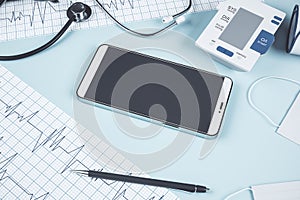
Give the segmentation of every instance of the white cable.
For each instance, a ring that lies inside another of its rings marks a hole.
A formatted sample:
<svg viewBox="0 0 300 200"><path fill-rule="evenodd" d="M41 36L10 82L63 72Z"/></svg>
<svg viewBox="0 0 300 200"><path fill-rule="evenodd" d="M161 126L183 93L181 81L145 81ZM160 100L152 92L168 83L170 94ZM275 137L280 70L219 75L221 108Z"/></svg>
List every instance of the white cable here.
<svg viewBox="0 0 300 200"><path fill-rule="evenodd" d="M165 16L162 20L163 23L169 23L174 20L174 17L172 16L167 16L166 18Z"/></svg>
<svg viewBox="0 0 300 200"><path fill-rule="evenodd" d="M248 190L251 191L253 190L250 188L244 188L242 189L227 196L224 200L228 200L232 198L232 197L237 195L238 194Z"/></svg>
<svg viewBox="0 0 300 200"><path fill-rule="evenodd" d="M252 91L257 84L265 80L270 79L276 79L281 80L288 81L292 83L294 83L300 86L300 82L294 80L281 77L270 76L268 77L264 77L257 80L251 85L248 91L248 101L251 106L267 120L273 125L277 127L279 127L279 124L273 121L267 114L254 104L254 103L251 97Z"/></svg>
<svg viewBox="0 0 300 200"><path fill-rule="evenodd" d="M178 25L184 22L185 21L185 17L184 16L180 16L178 17L177 17L175 21L177 25Z"/></svg>

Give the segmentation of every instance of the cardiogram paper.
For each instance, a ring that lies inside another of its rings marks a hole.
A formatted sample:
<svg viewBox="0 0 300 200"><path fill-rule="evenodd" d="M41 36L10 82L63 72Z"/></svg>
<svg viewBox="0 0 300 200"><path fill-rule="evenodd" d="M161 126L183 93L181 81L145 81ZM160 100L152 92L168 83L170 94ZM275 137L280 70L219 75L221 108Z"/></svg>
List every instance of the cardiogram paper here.
<svg viewBox="0 0 300 200"><path fill-rule="evenodd" d="M70 170L87 169L93 169L111 172L126 172L128 175L132 171L136 172L136 167L130 162L112 148L100 140L86 129L82 127L70 117L50 102L3 67L0 66L0 199L6 200L19 199L88 199L127 200L125 199L154 200L165 199L172 200L178 198L167 189L98 179L94 180L88 177L80 176ZM98 159L91 155L86 147L88 145L100 149ZM85 135L85 138L89 138L85 144L80 137L81 133ZM114 163L117 167L113 168L106 166L108 162ZM101 164L100 160L107 160L106 164ZM141 177L147 175L140 173Z"/></svg>

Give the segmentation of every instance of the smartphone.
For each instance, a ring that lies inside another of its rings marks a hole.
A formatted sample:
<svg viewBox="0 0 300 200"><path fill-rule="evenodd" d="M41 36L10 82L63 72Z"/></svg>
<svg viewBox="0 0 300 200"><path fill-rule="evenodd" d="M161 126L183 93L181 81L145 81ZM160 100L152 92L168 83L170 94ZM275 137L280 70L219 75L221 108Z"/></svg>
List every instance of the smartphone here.
<svg viewBox="0 0 300 200"><path fill-rule="evenodd" d="M113 46L104 44L98 48L87 69L77 89L77 96L81 99L111 110L127 114L136 118L147 120L185 132L208 138L213 138L218 135L225 112L231 91L232 86L232 82L230 78L201 70L192 67L147 55Z"/></svg>

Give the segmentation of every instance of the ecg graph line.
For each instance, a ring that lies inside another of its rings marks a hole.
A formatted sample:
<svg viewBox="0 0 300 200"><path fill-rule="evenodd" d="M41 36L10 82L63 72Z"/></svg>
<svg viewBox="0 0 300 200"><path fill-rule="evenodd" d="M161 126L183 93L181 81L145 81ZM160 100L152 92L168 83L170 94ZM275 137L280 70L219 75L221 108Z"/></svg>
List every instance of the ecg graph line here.
<svg viewBox="0 0 300 200"><path fill-rule="evenodd" d="M40 199L46 199L49 194L49 192L45 192L47 193L41 195L41 196L35 198L33 193L32 193L29 191L23 186L18 183L18 181L11 177L12 176L7 175L6 176L7 172L6 170L2 170L4 171L0 171L0 182L2 181L6 181L6 179L10 180L15 185L22 190L28 195L30 199L35 199L33 200Z"/></svg>
<svg viewBox="0 0 300 200"><path fill-rule="evenodd" d="M20 21L24 18L28 18L30 22L30 26L33 26L34 18L36 12L38 12L39 17L42 24L45 22L46 11L47 9L48 8L54 12L66 12L67 10L68 9L63 9L59 10L54 7L51 2L46 1L44 2L34 2L33 5L32 9L31 14L24 14L24 12L20 11L16 11L15 5L13 11L11 11L11 16L9 17L0 18L0 21L7 21L11 23L15 22ZM41 5L44 4L43 6Z"/></svg>
<svg viewBox="0 0 300 200"><path fill-rule="evenodd" d="M46 12L48 8L49 12L49 13L66 12L68 8L62 9L58 9L53 6L53 3L49 1L42 2L36 1L34 1L32 7L31 12L30 10L29 14L25 14L24 11L17 11L17 9L15 5L14 8L11 12L10 15L12 16L8 17L4 17L0 18L0 21L6 21L10 23L14 23L15 22L20 21L24 18L28 18L30 23L30 26L34 26L33 25L35 18L34 18L37 12L39 17L38 21L39 20L42 24L44 24L47 12ZM120 10L120 7L124 7L127 1L131 9L134 9L134 0L111 0L110 3L104 3L102 4L110 9ZM100 7L95 3L90 7ZM72 1L69 1L68 6L72 5Z"/></svg>
<svg viewBox="0 0 300 200"><path fill-rule="evenodd" d="M129 3L131 9L132 9L136 8L134 7L134 3L135 1L133 0L111 0L110 3L106 3L104 2L102 3L103 5L108 7L110 9L115 8L113 9L118 10L120 9L119 4L122 7L126 5L126 2L128 2L128 5ZM136 1L140 1L141 0L136 0Z"/></svg>
<svg viewBox="0 0 300 200"><path fill-rule="evenodd" d="M31 138L34 142L31 142L29 146L27 144L26 146L32 154L37 154L43 148L52 153L59 151L61 156L61 152L66 156L62 156L67 160L61 168L56 170L60 175L65 174L70 169L81 167L81 169L89 169L89 167L79 159L83 155L88 156L88 153L84 149L85 145L75 145L71 150L64 147L63 144L65 140L71 141L67 133L69 128L66 124L59 128L55 128L47 134L37 125L41 124L34 118L42 119L38 116L44 111L42 106L40 109L30 109L26 103L26 99L19 101L8 93L16 94L19 94L20 90L18 92L14 92L15 87L7 92L3 86L4 81L0 81L0 127L5 129L4 123L14 124L18 127L29 126L30 134L23 132L26 136ZM15 190L17 188L30 199L47 199L52 197L52 191L47 189L38 194L32 191L28 186L23 184L15 177L13 175L10 165L12 164L16 167L14 163L22 153L15 152L6 154L2 148L2 145L6 143L10 137L19 137L15 135L21 136L17 132L10 136L5 133L9 130L0 129L0 186L6 187L5 184L9 182ZM130 185L128 185L122 182L102 180L104 179L95 179L97 180L90 179L90 183L94 183L95 181L101 185L103 183L111 188L111 193L112 197L109 199L116 200L123 199L127 200L132 199L128 194ZM163 193L157 194L154 189L148 198L142 198L147 200L168 199L172 196L172 200L176 198L166 189ZM4 85L7 84L14 86L10 78ZM1 77L1 65L0 68L0 80L4 76ZM25 136L17 140L21 142L21 141ZM103 167L99 171L106 171ZM80 177L86 181L87 177ZM38 133L37 135L33 136L33 132ZM11 100L7 100L9 95ZM47 159L47 157L43 157L41 159ZM100 190L95 187L95 191ZM2 194L0 190L0 199ZM139 194L136 194L140 200ZM35 98L39 99L42 97L37 97ZM18 103L10 103L13 101ZM6 96L5 101L3 96ZM47 101L45 105L49 104ZM60 116L62 114L56 113ZM134 166L132 165L130 169ZM6 188L7 190L11 188Z"/></svg>
<svg viewBox="0 0 300 200"><path fill-rule="evenodd" d="M62 27L67 19L65 13L69 6L73 3L72 0L67 0L64 2L53 3L48 1L21 0L23 1L11 1L4 3L0 9L0 40L8 40L55 33ZM188 0L184 1L180 0L157 1L149 0L101 0L102 3L113 16L121 22L126 22L151 19L160 17L164 17L182 10L186 7ZM82 0L88 5L93 8L93 13L90 19L86 22L81 22L71 28L73 29L82 29L96 27L113 24L113 22L109 17L97 4L94 0ZM215 9L218 3L225 0L193 0L193 6L190 12L209 10Z"/></svg>
<svg viewBox="0 0 300 200"><path fill-rule="evenodd" d="M59 145L65 138L62 134L66 127L64 127L60 130L56 129L42 141L41 137L42 138L43 133L36 125L32 124L30 120L37 115L39 111L34 112L26 116L22 115L16 111L18 107L23 103L21 101L15 105L10 105L5 102L1 99L0 100L1 103L4 104L5 110L4 109L5 119L13 115L16 115L16 120L21 123L21 122L25 121L29 124L36 130L41 133L40 134L32 150L32 154L33 153L38 150L41 146L46 146L47 143L52 142L49 147L53 151L59 148L69 155L73 154L73 155L68 163L65 167L60 173L63 173L70 168L77 162L86 169L89 168L76 158L83 149L84 145L78 147L72 150L68 151ZM16 185L22 189L29 195L33 197L34 195L26 190L25 187L21 186L18 182L9 176L5 176L7 170L5 169L12 161L17 155L17 153L0 162L0 175L2 172L2 177L0 180L0 182L8 178L12 180ZM126 193L126 189L120 192L118 191L115 196L118 197L121 195ZM106 180L101 180L108 185L115 183L115 181L109 184ZM42 196L46 197L49 192ZM123 189L121 187L119 190ZM117 199L116 197L112 199ZM41 197L35 198L37 199Z"/></svg>
<svg viewBox="0 0 300 200"><path fill-rule="evenodd" d="M32 149L32 153L33 153L38 150L41 146L45 146L52 141L52 142L49 147L53 151L59 148L69 155L72 155L69 162L61 172L62 173L69 169L75 162L79 162L82 166L84 164L75 158L79 155L78 154L83 150L84 145L76 147L72 150L67 151L67 150L60 146L60 145L65 138L67 137L63 135L63 131L67 128L65 127L61 128L60 130L56 129L51 133L44 139L42 139L42 136L45 136L45 133L42 131L35 125L29 121L32 119L37 115L39 111L34 112L28 115L29 116L24 116L17 112L16 109L23 103L21 102L20 102L15 105L10 105L5 102L1 99L0 100L1 103L4 104L5 108L4 114L6 114L4 118L7 118L14 114L16 115L16 119L20 122L25 121L29 124L37 131L40 133L36 142L33 148Z"/></svg>

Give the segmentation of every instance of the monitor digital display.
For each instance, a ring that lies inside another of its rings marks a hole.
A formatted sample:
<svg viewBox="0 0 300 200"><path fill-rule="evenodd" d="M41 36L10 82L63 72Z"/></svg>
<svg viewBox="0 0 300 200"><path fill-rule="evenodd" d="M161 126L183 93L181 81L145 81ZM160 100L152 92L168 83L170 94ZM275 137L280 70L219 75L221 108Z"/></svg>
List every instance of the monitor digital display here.
<svg viewBox="0 0 300 200"><path fill-rule="evenodd" d="M237 11L237 13L236 14L222 33L219 38L221 40L241 50L243 50L243 49L251 37L259 26L263 20L263 17L261 17L245 9L241 8Z"/></svg>

